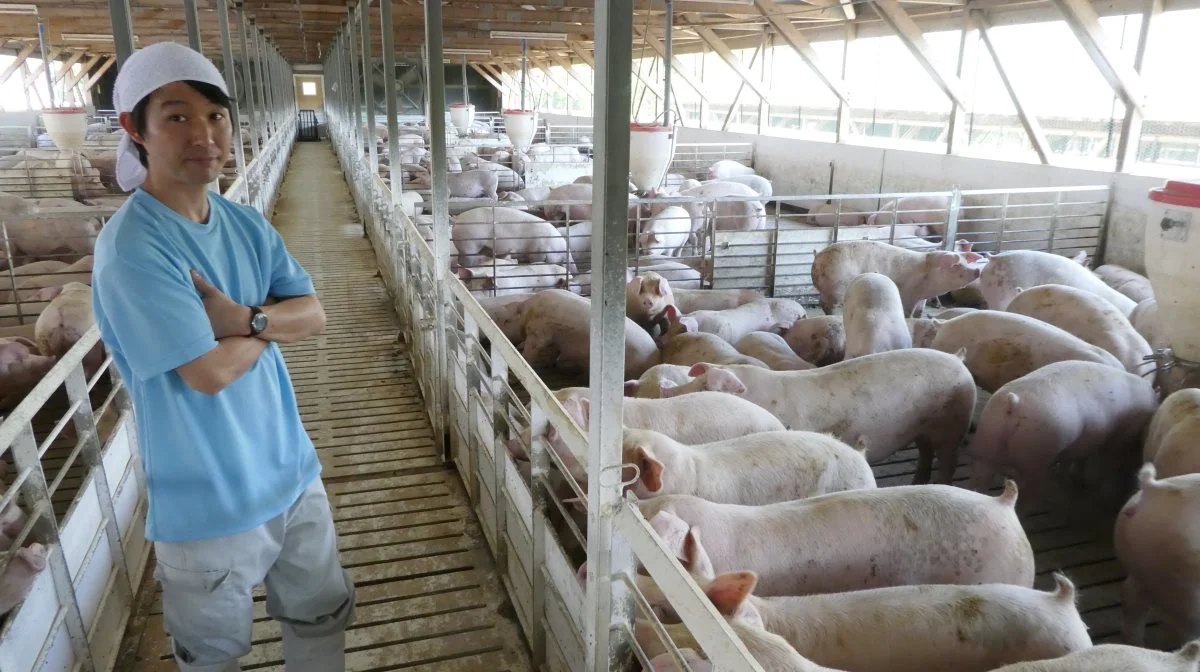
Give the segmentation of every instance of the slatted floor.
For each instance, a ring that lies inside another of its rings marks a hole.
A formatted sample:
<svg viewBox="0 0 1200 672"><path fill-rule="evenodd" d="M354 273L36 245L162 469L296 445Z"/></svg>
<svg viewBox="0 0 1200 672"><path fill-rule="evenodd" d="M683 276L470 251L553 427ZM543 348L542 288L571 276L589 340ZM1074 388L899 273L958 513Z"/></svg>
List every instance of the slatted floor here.
<svg viewBox="0 0 1200 672"><path fill-rule="evenodd" d="M403 341L396 339L399 326L375 270L374 258L335 156L327 143L297 143L272 220L301 264L312 274L328 318L324 336L283 348L304 422L317 447L336 520L342 560L358 585L358 617L347 636L347 671L490 672L531 669L526 649L465 492L454 472L443 467ZM146 575L138 617L132 621L118 670L176 670L163 628L160 599L150 571ZM279 626L266 617L261 589L255 603L254 650L240 661L244 669L283 669Z"/></svg>

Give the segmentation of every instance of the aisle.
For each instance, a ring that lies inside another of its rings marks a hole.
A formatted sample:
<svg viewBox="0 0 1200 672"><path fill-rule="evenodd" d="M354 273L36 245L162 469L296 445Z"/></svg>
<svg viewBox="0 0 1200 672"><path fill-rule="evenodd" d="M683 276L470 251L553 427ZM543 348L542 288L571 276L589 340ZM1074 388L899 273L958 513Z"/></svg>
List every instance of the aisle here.
<svg viewBox="0 0 1200 672"><path fill-rule="evenodd" d="M443 468L403 341L397 339L398 322L376 273L373 253L359 222L350 192L329 143L297 143L272 218L296 258L312 275L328 317L325 335L283 348L304 422L317 447L336 522L342 559L358 586L358 618L347 637L347 671L404 669L419 672L495 672L530 669L527 651L456 472ZM176 670L163 628L158 592L151 579L143 585L142 603L149 615L132 621L126 645L137 657L126 670ZM266 617L261 587L255 603L254 650L240 661L244 669L283 670L279 626Z"/></svg>

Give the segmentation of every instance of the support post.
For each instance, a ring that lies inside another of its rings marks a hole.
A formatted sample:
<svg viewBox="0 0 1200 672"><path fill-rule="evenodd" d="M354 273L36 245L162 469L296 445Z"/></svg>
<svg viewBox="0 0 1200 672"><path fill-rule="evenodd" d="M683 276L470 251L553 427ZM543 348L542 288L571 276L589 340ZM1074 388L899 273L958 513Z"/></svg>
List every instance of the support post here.
<svg viewBox="0 0 1200 672"><path fill-rule="evenodd" d="M663 126L671 126L671 81L673 53L673 0L665 0L665 31L664 38L665 53L663 57L664 75L662 100L663 104Z"/></svg>
<svg viewBox="0 0 1200 672"><path fill-rule="evenodd" d="M246 100L249 107L249 114L250 122L249 127L253 149L252 160L258 156L260 145L260 131L253 79L247 35L248 29L244 13L244 6L242 0L235 0L236 15L239 26L239 38L243 63L244 81L247 95ZM247 182L247 197L252 197L250 186Z"/></svg>
<svg viewBox="0 0 1200 672"><path fill-rule="evenodd" d="M692 30L726 62L758 95L769 103L771 99L771 93L766 85L749 71L727 45L711 28L701 25L693 25ZM690 19L693 23L700 24L700 19L691 15Z"/></svg>
<svg viewBox="0 0 1200 672"><path fill-rule="evenodd" d="M264 137L263 135L263 144L274 135L275 129L271 124L270 111L270 102L267 96L267 87L265 73L262 62L263 54L261 47L261 33L255 22L251 20L250 24L253 32L253 42L252 49L254 57L254 66L257 71L257 83L259 95L258 99L261 105Z"/></svg>
<svg viewBox="0 0 1200 672"><path fill-rule="evenodd" d="M754 0L755 7L768 21L775 30L809 66L828 88L844 103L848 105L850 101L848 88L845 83L845 67L840 78L828 72L808 40L791 22L786 13L786 9L776 4L774 0ZM842 6L852 14L853 6L845 1ZM853 16L849 15L849 25L853 25Z"/></svg>
<svg viewBox="0 0 1200 672"><path fill-rule="evenodd" d="M1088 0L1052 0L1083 47L1115 92L1120 96L1127 107L1133 107L1140 114L1144 114L1144 90L1139 73L1127 64L1119 52L1112 48L1099 21L1099 17L1095 9Z"/></svg>
<svg viewBox="0 0 1200 672"><path fill-rule="evenodd" d="M221 45L224 75L231 94L235 101L239 99L239 94L229 26L228 7L226 0L216 0L216 9L221 39ZM233 138L234 152L237 174L241 177L245 172L245 156L240 130L240 113L236 103L230 108L230 118L233 129Z"/></svg>
<svg viewBox="0 0 1200 672"><path fill-rule="evenodd" d="M396 95L394 37L394 22L392 8L392 0L380 0L381 35L382 41L384 77L385 106L387 117L387 123L389 155L389 178L393 205L397 203L402 193L403 172L399 164L398 113Z"/></svg>
<svg viewBox="0 0 1200 672"><path fill-rule="evenodd" d="M1032 143L1041 163L1046 165L1050 164L1051 151L1045 136L1036 117L1026 106L1024 98L1018 93L1003 64L991 40L989 33L989 24L985 16L977 10L971 10L971 18L978 26L981 40L987 49L1005 88L1018 114L1021 123Z"/></svg>
<svg viewBox="0 0 1200 672"><path fill-rule="evenodd" d="M852 110L847 98L840 98L837 116L837 125L835 141L839 143L848 142L852 128ZM853 22L846 22L845 27L841 72L842 82L847 76L850 51L851 45L857 37L857 24Z"/></svg>
<svg viewBox="0 0 1200 672"><path fill-rule="evenodd" d="M966 109L951 100L951 112L947 129L947 155L954 155L961 142L965 137L963 130L966 114ZM974 31L970 12L966 11L964 17L964 22L960 33L960 37L956 68L956 76L961 79L963 74L969 37Z"/></svg>
<svg viewBox="0 0 1200 672"><path fill-rule="evenodd" d="M613 582L614 573L633 569L615 562L625 556L614 547L613 521L621 501L622 414L625 304L624 294L627 256L629 141L629 118L631 92L633 0L595 0L596 71L594 105L595 147L593 217L602 234L592 244L593 289L591 299L590 420L588 473L595 475L588 486L587 571L584 617L585 670L597 672L622 669L629 652L623 629L611 627L619 623L628 624L633 611L628 592Z"/></svg>
<svg viewBox="0 0 1200 672"><path fill-rule="evenodd" d="M132 28L131 14L128 0L109 0L110 19L115 53L118 70L122 67L126 59L134 52L134 39Z"/></svg>
<svg viewBox="0 0 1200 672"><path fill-rule="evenodd" d="M434 279L436 331L435 336L435 349L437 360L434 364L435 382L433 404L438 420L435 437L441 440L446 430L447 386L447 360L448 298L445 287L449 273L450 228L448 206L449 197L447 180L448 166L446 151L445 77L443 46L443 27L441 2L424 2L426 55L430 65L428 69L429 127L431 135L434 248ZM443 453L443 462L448 457Z"/></svg>
<svg viewBox="0 0 1200 672"><path fill-rule="evenodd" d="M373 83L373 71L371 53L369 0L360 0L359 15L361 25L362 59L362 71L363 77L366 127L364 131L367 137L367 141L369 164L373 175L377 175L379 166L378 159L374 88Z"/></svg>
<svg viewBox="0 0 1200 672"><path fill-rule="evenodd" d="M703 102L711 103L702 84L703 76L697 77L679 61L677 57L672 56L671 63L674 73L695 90ZM648 46L661 57L666 58L665 46L648 32L640 29L634 30Z"/></svg>
<svg viewBox="0 0 1200 672"><path fill-rule="evenodd" d="M1116 172L1125 172L1136 163L1140 144L1143 116L1134 108L1126 105L1126 112L1122 125L1116 156ZM1151 25L1163 10L1163 0L1147 0L1147 6L1142 15L1138 41L1134 62L1134 69L1140 75L1149 38Z"/></svg>
<svg viewBox="0 0 1200 672"><path fill-rule="evenodd" d="M355 8L348 8L347 23L347 40L346 47L348 56L350 76L347 83L350 88L350 101L353 108L353 134L355 149L352 159L357 162L363 151L364 139L362 135L363 126L362 111L358 89L359 75L358 71L359 61L356 54L355 25Z"/></svg>
<svg viewBox="0 0 1200 672"><path fill-rule="evenodd" d="M196 0L184 0L184 13L189 47L198 52L203 53L202 50L199 24L199 20Z"/></svg>
<svg viewBox="0 0 1200 672"><path fill-rule="evenodd" d="M50 58L47 54L47 40L44 20L39 18L37 26L41 53L44 71L48 89L48 108L55 109L55 103L54 88L50 64Z"/></svg>
<svg viewBox="0 0 1200 672"><path fill-rule="evenodd" d="M921 30L901 6L898 0L872 0L878 15L891 29L943 91L951 100L964 107L969 107L964 87L958 78L942 71L935 63L932 57L930 48Z"/></svg>
<svg viewBox="0 0 1200 672"><path fill-rule="evenodd" d="M526 110L526 86L528 71L527 40L522 39L522 46L521 67L522 71L521 82L521 109Z"/></svg>
<svg viewBox="0 0 1200 672"><path fill-rule="evenodd" d="M461 74L461 78L463 102L464 105L470 105L469 97L468 74L467 54L462 54Z"/></svg>
<svg viewBox="0 0 1200 672"><path fill-rule="evenodd" d="M15 60L0 73L0 85L4 84L25 62L30 54L37 48L37 45L30 43L20 50L16 56Z"/></svg>
<svg viewBox="0 0 1200 672"><path fill-rule="evenodd" d="M60 82L71 72L71 68L80 61L85 54L85 52L81 50L70 56L66 61L62 62L58 73L54 75L51 84L56 86ZM64 101L65 99L65 92L69 90L69 87L64 85Z"/></svg>
<svg viewBox="0 0 1200 672"><path fill-rule="evenodd" d="M723 120L721 127L722 132L726 131L734 112L740 104L740 99L746 86L746 82L742 81L739 86ZM760 43L752 54L749 63L749 67L753 67L758 60L759 55L762 53L762 44Z"/></svg>

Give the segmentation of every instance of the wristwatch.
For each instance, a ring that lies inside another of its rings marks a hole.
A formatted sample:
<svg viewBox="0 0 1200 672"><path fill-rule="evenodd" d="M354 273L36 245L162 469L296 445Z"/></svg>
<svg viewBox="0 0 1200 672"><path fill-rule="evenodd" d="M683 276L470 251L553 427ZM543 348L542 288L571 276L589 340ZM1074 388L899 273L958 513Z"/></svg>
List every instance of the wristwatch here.
<svg viewBox="0 0 1200 672"><path fill-rule="evenodd" d="M261 307L255 306L250 306L251 313L250 322L250 336L253 337L265 331L268 325L268 318L265 312L262 311Z"/></svg>

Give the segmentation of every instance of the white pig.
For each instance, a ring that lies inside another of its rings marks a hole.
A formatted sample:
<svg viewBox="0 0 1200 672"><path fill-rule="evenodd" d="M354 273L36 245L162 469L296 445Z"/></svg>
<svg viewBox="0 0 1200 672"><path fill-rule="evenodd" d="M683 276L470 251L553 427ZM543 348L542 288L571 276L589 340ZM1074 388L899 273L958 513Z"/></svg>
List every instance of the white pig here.
<svg viewBox="0 0 1200 672"><path fill-rule="evenodd" d="M1116 357L1130 373L1148 372L1154 364L1144 359L1152 353L1150 345L1134 328L1127 318L1112 304L1093 293L1066 285L1048 284L1022 290L1009 304L1006 312L1025 315L1058 327L1093 345L1102 348Z"/></svg>
<svg viewBox="0 0 1200 672"><path fill-rule="evenodd" d="M548 205L544 207L544 212L547 219L553 221L562 219L571 222L591 220L592 214L592 199L593 187L589 184L570 184L554 188L550 192L546 200L553 201L582 201L587 203L555 205Z"/></svg>
<svg viewBox="0 0 1200 672"><path fill-rule="evenodd" d="M64 285L61 293L53 299L37 318L35 325L35 341L41 354L48 356L61 357L82 338L95 323L92 307L91 289L88 285L73 282ZM83 359L85 371L94 372L104 360L103 342L97 342Z"/></svg>
<svg viewBox="0 0 1200 672"><path fill-rule="evenodd" d="M899 291L905 316L921 316L915 312L923 307L924 301L965 286L980 276L980 263L985 258L974 252L961 253L942 251L918 252L876 241L846 241L834 243L817 253L812 264L812 282L821 294L820 303L826 314L833 314L834 308L841 303L851 281L861 273L874 272L888 276L896 285Z"/></svg>
<svg viewBox="0 0 1200 672"><path fill-rule="evenodd" d="M842 315L827 315L818 317L797 320L784 335L785 340L795 353L803 359L817 366L824 366L842 361L844 357L845 345L845 335Z"/></svg>
<svg viewBox="0 0 1200 672"><path fill-rule="evenodd" d="M633 278L627 285L626 308L628 317L641 326L647 327L655 323L662 318L667 306L673 304L673 292L669 282L664 278L655 272L649 271Z"/></svg>
<svg viewBox="0 0 1200 672"><path fill-rule="evenodd" d="M718 180L728 177L740 175L756 175L754 169L732 160L719 160L712 165L708 170L707 179L712 180Z"/></svg>
<svg viewBox="0 0 1200 672"><path fill-rule="evenodd" d="M675 297L675 304L682 313L686 314L701 310L722 310L729 309L764 298L763 294L759 290L740 289L687 289L673 288Z"/></svg>
<svg viewBox="0 0 1200 672"><path fill-rule="evenodd" d="M745 388L736 394L773 412L789 429L826 432L853 446L865 438L869 459L874 463L916 442L920 453L914 483L929 482L935 454L939 463L939 482L950 483L956 466L958 449L969 429L977 392L970 373L957 357L927 349L909 349L869 355L819 369L781 372L750 366L697 364L688 372L717 392L729 386Z"/></svg>
<svg viewBox="0 0 1200 672"><path fill-rule="evenodd" d="M1119 644L1103 644L1084 649L1056 659L1016 663L999 668L993 672L1200 672L1200 639L1189 643L1174 652L1166 652Z"/></svg>
<svg viewBox="0 0 1200 672"><path fill-rule="evenodd" d="M992 486L996 472L1014 478L1021 486L1028 502L1039 502L1051 474L1051 466L1058 460L1074 461L1097 456L1102 460L1131 454L1158 405L1157 395L1150 383L1135 375L1100 364L1082 361L1063 361L1051 364L999 387L984 406L970 450L973 488L982 491Z"/></svg>
<svg viewBox="0 0 1200 672"><path fill-rule="evenodd" d="M688 316L680 316L675 305L669 305L664 312L667 323L667 327L661 338L662 346L662 363L690 366L702 362L742 364L767 368L766 364L760 360L740 353L732 344L716 335L699 331L695 320Z"/></svg>
<svg viewBox="0 0 1200 672"><path fill-rule="evenodd" d="M851 281L846 291L843 321L845 332L845 348L844 357L848 360L869 354L911 348L913 339L906 322L899 291L896 286L887 276L877 273L863 273Z"/></svg>
<svg viewBox="0 0 1200 672"><path fill-rule="evenodd" d="M495 257L512 256L525 263L550 263L567 267L569 272L574 274L576 269L566 242L560 232L551 224L534 215L510 208L498 207L485 207L468 210L452 218L451 238L458 253L458 265L469 267L477 265L476 259L487 249Z"/></svg>
<svg viewBox="0 0 1200 672"><path fill-rule="evenodd" d="M1126 368L1112 354L1057 327L1027 316L987 309L945 321L930 347L946 353L965 351L965 362L980 387L989 392L994 392L1005 384L1055 362L1075 360L1099 363L1122 371Z"/></svg>
<svg viewBox="0 0 1200 672"><path fill-rule="evenodd" d="M1094 274L1074 260L1061 255L1031 250L1015 250L992 255L980 277L981 290L989 308L998 311L1006 310L1010 302L1016 297L1018 288L1031 288L1039 285L1062 284L1091 292L1109 301L1128 317L1136 305L1133 300L1108 286Z"/></svg>
<svg viewBox="0 0 1200 672"><path fill-rule="evenodd" d="M757 300L731 309L716 311L696 311L686 316L696 322L698 331L714 334L732 344L751 332L776 329L785 330L806 314L802 305L790 299L771 298Z"/></svg>
<svg viewBox="0 0 1200 672"><path fill-rule="evenodd" d="M1200 474L1188 474L1157 480L1154 464L1143 465L1139 475L1140 490L1133 494L1117 516L1113 541L1117 557L1128 574L1122 589L1124 616L1123 633L1127 642L1139 645L1143 643L1145 622L1151 607L1159 613L1170 630L1185 640L1195 639L1200 633L1200 574L1195 560L1200 553L1200 540L1195 523L1200 515Z"/></svg>
<svg viewBox="0 0 1200 672"><path fill-rule="evenodd" d="M476 296L475 298L510 341L514 344L520 344L524 337L523 332L523 311L528 299L532 297L533 293L515 294L494 297Z"/></svg>
<svg viewBox="0 0 1200 672"><path fill-rule="evenodd" d="M629 488L639 499L676 494L694 495L711 502L756 505L788 501L847 490L875 488L875 480L864 454L865 446L854 449L829 435L794 431L766 432L697 445L686 445L652 430L625 428L622 463L638 466L638 479Z"/></svg>
<svg viewBox="0 0 1200 672"><path fill-rule="evenodd" d="M692 228L692 217L683 207L672 206L663 210L642 224L642 230L638 237L639 251L643 254L658 253L674 257L691 236Z"/></svg>
<svg viewBox="0 0 1200 672"><path fill-rule="evenodd" d="M739 183L751 187L760 197L769 198L773 195L773 188L771 182L762 176L751 174L745 175L731 175L721 178L716 181Z"/></svg>
<svg viewBox="0 0 1200 672"><path fill-rule="evenodd" d="M24 395L28 393L56 363L58 357L41 355L35 341L22 337L1 337L0 342L0 408L9 408L16 405Z"/></svg>
<svg viewBox="0 0 1200 672"><path fill-rule="evenodd" d="M847 203L842 203L840 217L838 211L838 203L821 203L810 208L804 220L810 225L831 228L835 226L862 226L866 220L866 216L861 213L855 212L855 207Z"/></svg>
<svg viewBox="0 0 1200 672"><path fill-rule="evenodd" d="M814 368L811 364L796 355L785 339L776 333L761 331L755 331L744 336L734 344L739 352L764 362L771 369L780 371L791 370L806 370Z"/></svg>
<svg viewBox="0 0 1200 672"><path fill-rule="evenodd" d="M662 398L662 389L685 385L693 379L688 373L690 366L667 364L659 364L647 370L639 379L625 382L625 395L638 398L651 399Z"/></svg>
<svg viewBox="0 0 1200 672"><path fill-rule="evenodd" d="M839 592L900 585L1005 583L1032 588L1034 576L1034 553L1014 510L1018 486L1010 481L1001 495L994 498L950 485L915 485L837 492L801 500L757 506L712 503L690 495L666 495L638 502L642 515L649 519L661 511L671 512L698 530L715 573L745 570L757 572L759 593L766 596Z"/></svg>
<svg viewBox="0 0 1200 672"><path fill-rule="evenodd" d="M894 199L883 205L879 210L868 217L867 224L889 226L895 221L903 225L921 225L927 227L932 234L940 236L944 234L946 220L948 215L949 195L941 196L910 196Z"/></svg>
<svg viewBox="0 0 1200 672"><path fill-rule="evenodd" d="M587 259L591 252L592 221L584 220L558 229L567 241L572 255L572 259Z"/></svg>
<svg viewBox="0 0 1200 672"><path fill-rule="evenodd" d="M1171 393L1156 411L1148 427L1143 449L1143 461L1153 462L1158 476L1163 478L1192 473L1200 473L1200 443L1196 442L1200 434L1200 389L1184 388Z"/></svg>
<svg viewBox="0 0 1200 672"><path fill-rule="evenodd" d="M481 294L485 296L501 296L515 294L525 294L547 288L562 288L568 284L568 277L565 267L553 264L504 264L491 268L487 267L471 268L459 267L456 272L459 278L464 280L472 293Z"/></svg>
<svg viewBox="0 0 1200 672"><path fill-rule="evenodd" d="M1133 327L1145 338L1152 348L1156 350L1170 347L1170 340L1167 335L1163 324L1159 316L1158 305L1155 298L1149 298L1139 303L1129 315L1129 319Z"/></svg>
<svg viewBox="0 0 1200 672"><path fill-rule="evenodd" d="M527 303L524 309L522 354L532 367L555 366L569 370L587 370L590 362L590 301L566 290L550 289L536 293ZM625 318L625 344L624 379L638 378L645 370L660 362L660 354L657 346L643 328Z"/></svg>
<svg viewBox="0 0 1200 672"><path fill-rule="evenodd" d="M493 171L476 169L456 173L452 172L446 177L450 196L454 197L477 198L482 197L496 200L497 196L498 174ZM427 188L432 188L432 179L429 171L423 171L416 175L415 184Z"/></svg>
<svg viewBox="0 0 1200 672"><path fill-rule="evenodd" d="M1108 285L1138 303L1155 296L1153 288L1148 278L1116 264L1105 264L1095 269L1095 274Z"/></svg>
<svg viewBox="0 0 1200 672"><path fill-rule="evenodd" d="M11 563L0 578L0 616L6 614L18 605L28 594L38 574L45 569L48 561L48 550L41 543L35 543L19 549L13 555Z"/></svg>
<svg viewBox="0 0 1200 672"><path fill-rule="evenodd" d="M910 333L913 348L930 348L935 337L941 325L946 321L942 319L926 318L906 318L907 325Z"/></svg>
<svg viewBox="0 0 1200 672"><path fill-rule="evenodd" d="M701 273L687 264L676 261L669 262L658 262L651 264L639 264L636 269L637 273L655 272L670 282L674 290L685 289L699 290L701 283Z"/></svg>

